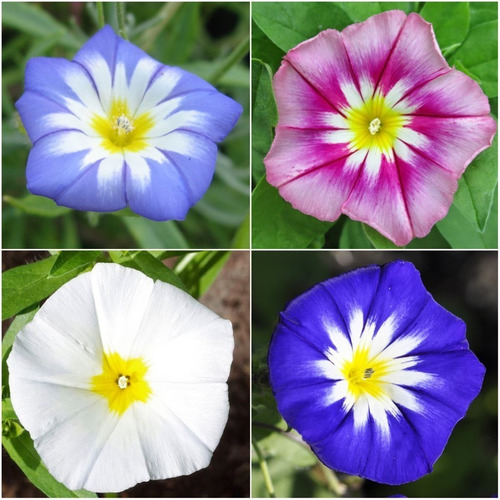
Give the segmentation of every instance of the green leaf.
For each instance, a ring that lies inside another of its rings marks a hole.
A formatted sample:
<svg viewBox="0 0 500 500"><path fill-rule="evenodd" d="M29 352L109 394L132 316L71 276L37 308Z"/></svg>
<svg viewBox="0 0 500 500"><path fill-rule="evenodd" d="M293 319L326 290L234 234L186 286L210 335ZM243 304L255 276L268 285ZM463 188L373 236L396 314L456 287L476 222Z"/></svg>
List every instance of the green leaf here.
<svg viewBox="0 0 500 500"><path fill-rule="evenodd" d="M469 6L468 2L426 2L420 13L423 18L432 24L439 46L443 50L456 44L460 44L465 38L468 32L470 19Z"/></svg>
<svg viewBox="0 0 500 500"><path fill-rule="evenodd" d="M496 19L498 15L498 2L469 2L470 14L470 26L471 28L483 23L491 21L492 19Z"/></svg>
<svg viewBox="0 0 500 500"><path fill-rule="evenodd" d="M170 24L167 36L157 38L157 44L160 44L165 60L171 65L177 65L182 63L189 58L199 38L201 25L199 12L201 5L197 2L186 2L180 4L181 6L174 15Z"/></svg>
<svg viewBox="0 0 500 500"><path fill-rule="evenodd" d="M492 206L494 194L498 180L497 160L498 152L498 144L497 135L495 135L492 146L481 153L467 168L459 181L459 188L454 198L453 203L467 220L479 231L483 231Z"/></svg>
<svg viewBox="0 0 500 500"><path fill-rule="evenodd" d="M161 249L172 248L189 248L190 246L174 221L160 222L152 221L144 218L132 217L122 217L121 219L137 243L138 247L147 248L157 248Z"/></svg>
<svg viewBox="0 0 500 500"><path fill-rule="evenodd" d="M344 249L373 249L374 247L367 235L361 223L350 219L347 219L344 224L340 235L339 248Z"/></svg>
<svg viewBox="0 0 500 500"><path fill-rule="evenodd" d="M423 238L414 238L404 247L399 247L387 238L382 235L370 226L363 224L363 229L366 235L375 248L382 249L398 249L402 248L415 249L426 249L449 248L450 246L448 242L443 237L438 230L436 226L433 227L428 235Z"/></svg>
<svg viewBox="0 0 500 500"><path fill-rule="evenodd" d="M498 21L495 15L495 19L488 22L485 22L471 28L465 40L462 45L455 53L451 59L450 64L460 63L479 79L478 82L485 93L488 97L496 97L498 94L498 79L497 75L498 53Z"/></svg>
<svg viewBox="0 0 500 500"><path fill-rule="evenodd" d="M363 224L363 229L367 237L376 249L397 249L402 248L396 245L390 240L381 234L376 230L370 226Z"/></svg>
<svg viewBox="0 0 500 500"><path fill-rule="evenodd" d="M21 266L5 271L2 276L2 319L8 318L31 305L37 303L51 294L63 284L79 274L79 269L68 272L60 276L51 277L50 273L54 264L59 256L53 256L34 263Z"/></svg>
<svg viewBox="0 0 500 500"><path fill-rule="evenodd" d="M330 229L333 223L318 220L295 209L281 197L277 189L268 184L263 176L257 185L253 193L252 202L253 248L306 248L310 243Z"/></svg>
<svg viewBox="0 0 500 500"><path fill-rule="evenodd" d="M498 200L497 191L495 191L492 206L484 231L480 232L472 225L468 221L456 207L452 204L448 214L445 218L437 223L438 229L450 244L452 248L461 249L492 249L498 247Z"/></svg>
<svg viewBox="0 0 500 500"><path fill-rule="evenodd" d="M380 3L376 2L341 2L337 4L349 17L354 23L362 22L374 15L378 14L382 12L381 8Z"/></svg>
<svg viewBox="0 0 500 500"><path fill-rule="evenodd" d="M3 200L13 206L28 214L46 217L57 217L71 212L71 209L57 205L54 201L48 198L29 194L21 198L15 198L9 195L4 195Z"/></svg>
<svg viewBox="0 0 500 500"><path fill-rule="evenodd" d="M121 265L139 270L154 280L159 280L177 287L186 292L188 292L188 288L181 278L169 268L147 251L141 251L137 252L131 252L128 254L129 260L121 260Z"/></svg>
<svg viewBox="0 0 500 500"><path fill-rule="evenodd" d="M277 71L281 63L284 53L281 49L274 44L258 26L253 20L252 22L252 58L263 61L271 67L273 72Z"/></svg>
<svg viewBox="0 0 500 500"><path fill-rule="evenodd" d="M230 252L225 251L208 251L204 252L191 253L186 255L176 263L175 270L186 285L190 294L194 297L198 298L207 291L222 269L230 256Z"/></svg>
<svg viewBox="0 0 500 500"><path fill-rule="evenodd" d="M18 421L10 419L2 419L2 436L8 438L16 438L20 436L23 431L24 433L24 428L20 425Z"/></svg>
<svg viewBox="0 0 500 500"><path fill-rule="evenodd" d="M273 129L276 125L278 120L278 113L272 87L272 72L269 66L261 61L253 59L252 64L252 167L253 176L256 182L265 174L265 169L263 161L269 150L273 139Z"/></svg>
<svg viewBox="0 0 500 500"><path fill-rule="evenodd" d="M2 382L6 388L8 385L8 379L9 375L7 365L7 359L11 351L12 346L16 336L21 329L32 320L39 308L37 304L31 306L21 313L16 316L9 327L2 341Z"/></svg>
<svg viewBox="0 0 500 500"><path fill-rule="evenodd" d="M18 420L18 418L13 408L11 400L8 396L7 398L2 399L2 420Z"/></svg>
<svg viewBox="0 0 500 500"><path fill-rule="evenodd" d="M6 2L2 7L2 18L3 26L17 29L34 37L48 38L58 36L60 45L74 50L78 50L82 44L66 27L54 19L51 15L34 3L20 2Z"/></svg>
<svg viewBox="0 0 500 500"><path fill-rule="evenodd" d="M103 252L98 251L64 251L59 253L55 262L50 272L50 276L53 277L61 276L69 272L76 271L82 271L94 263Z"/></svg>
<svg viewBox="0 0 500 500"><path fill-rule="evenodd" d="M34 485L49 497L72 498L96 498L97 494L84 490L79 490L71 491L53 477L42 463L40 458L34 447L33 442L28 433L24 431L19 436L10 438L3 436L2 443L9 455Z"/></svg>
<svg viewBox="0 0 500 500"><path fill-rule="evenodd" d="M246 249L250 248L250 213L248 213L243 222L238 229L233 239L231 244L231 248L236 249Z"/></svg>
<svg viewBox="0 0 500 500"><path fill-rule="evenodd" d="M286 52L303 41L315 36L320 32L328 28L342 29L351 23L351 20L343 10L333 3L311 2L254 2L252 6L253 19L259 27L275 45Z"/></svg>

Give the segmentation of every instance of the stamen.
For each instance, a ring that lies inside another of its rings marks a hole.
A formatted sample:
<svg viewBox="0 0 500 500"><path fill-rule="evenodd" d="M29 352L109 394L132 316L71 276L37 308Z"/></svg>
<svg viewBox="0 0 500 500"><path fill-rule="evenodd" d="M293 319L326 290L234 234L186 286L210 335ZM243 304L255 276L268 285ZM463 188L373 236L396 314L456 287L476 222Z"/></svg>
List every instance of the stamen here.
<svg viewBox="0 0 500 500"><path fill-rule="evenodd" d="M129 377L121 374L117 380L118 387L123 390L123 389L127 388L130 384L129 381Z"/></svg>
<svg viewBox="0 0 500 500"><path fill-rule="evenodd" d="M375 135L379 130L381 125L381 122L379 118L376 118L372 120L369 125L369 131L371 135Z"/></svg>
<svg viewBox="0 0 500 500"><path fill-rule="evenodd" d="M116 119L114 128L118 130L119 133L123 131L124 132L128 134L134 130L133 122L126 116L122 114L118 117Z"/></svg>
<svg viewBox="0 0 500 500"><path fill-rule="evenodd" d="M364 375L363 378L366 379L371 377L374 372L374 369L370 368L369 368L364 371Z"/></svg>

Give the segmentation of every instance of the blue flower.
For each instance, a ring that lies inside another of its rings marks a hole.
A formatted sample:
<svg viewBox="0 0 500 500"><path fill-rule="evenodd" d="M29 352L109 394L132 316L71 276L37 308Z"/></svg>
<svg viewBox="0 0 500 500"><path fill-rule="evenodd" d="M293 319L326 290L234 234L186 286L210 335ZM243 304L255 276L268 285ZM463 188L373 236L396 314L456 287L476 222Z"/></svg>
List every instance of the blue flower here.
<svg viewBox="0 0 500 500"><path fill-rule="evenodd" d="M64 59L39 57L30 60L26 66L25 91L16 106L33 145L27 164L27 182L30 193L52 198L60 205L76 209L102 212L115 211L129 206L134 212L154 220L184 219L190 207L199 201L210 185L214 173L217 151L216 143L222 141L234 126L242 112L241 106L198 77L179 68L166 66L156 61L134 45L118 37L107 25L87 41L71 62Z"/></svg>
<svg viewBox="0 0 500 500"><path fill-rule="evenodd" d="M333 469L387 484L399 484L415 480L430 472L443 450L455 425L465 414L470 403L479 393L486 369L468 348L464 322L436 303L424 287L417 270L408 262L396 261L381 267L373 266L359 269L321 283L292 301L281 315L270 345L269 356L270 381L280 411L287 423L298 431L323 463Z"/></svg>

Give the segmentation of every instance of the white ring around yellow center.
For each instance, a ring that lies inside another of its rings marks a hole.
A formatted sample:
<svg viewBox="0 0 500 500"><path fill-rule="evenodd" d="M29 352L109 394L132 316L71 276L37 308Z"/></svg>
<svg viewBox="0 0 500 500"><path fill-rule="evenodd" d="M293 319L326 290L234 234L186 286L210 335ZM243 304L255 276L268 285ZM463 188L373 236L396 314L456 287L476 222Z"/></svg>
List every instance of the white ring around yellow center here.
<svg viewBox="0 0 500 500"><path fill-rule="evenodd" d="M364 394L379 398L385 394L383 377L389 373L390 369L390 362L387 360L369 357L368 349L358 347L353 353L352 359L344 362L340 370L342 374L347 382L349 393L357 400L360 396Z"/></svg>
<svg viewBox="0 0 500 500"><path fill-rule="evenodd" d="M407 123L407 119L400 113L389 106L382 95L378 94L363 103L359 108L351 108L346 111L346 118L349 129L354 133L354 137L351 142L351 147L356 150L364 149L377 148L381 153L388 154L393 149L394 143L402 127Z"/></svg>
<svg viewBox="0 0 500 500"><path fill-rule="evenodd" d="M144 113L137 116L133 116L128 107L126 102L121 100L114 100L109 111L108 116L104 116L96 114L92 117L91 125L103 140L101 146L111 153L117 153L123 151L138 152L147 146L146 138L154 123L149 113Z"/></svg>

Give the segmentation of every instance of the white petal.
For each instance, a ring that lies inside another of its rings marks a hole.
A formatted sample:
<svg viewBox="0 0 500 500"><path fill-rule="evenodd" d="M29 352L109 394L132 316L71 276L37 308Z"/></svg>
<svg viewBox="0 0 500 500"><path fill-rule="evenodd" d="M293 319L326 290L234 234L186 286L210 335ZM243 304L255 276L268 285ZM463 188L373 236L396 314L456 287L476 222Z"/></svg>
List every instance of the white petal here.
<svg viewBox="0 0 500 500"><path fill-rule="evenodd" d="M160 398L154 397L145 405L136 405L133 410L137 426L141 446L147 459L148 472L152 479L162 479L190 474L209 465L212 456L212 452L195 433L176 415L169 408Z"/></svg>
<svg viewBox="0 0 500 500"><path fill-rule="evenodd" d="M149 87L146 92L142 101L137 110L138 115L149 111L170 94L182 77L182 73L172 68L166 68L165 68Z"/></svg>
<svg viewBox="0 0 500 500"><path fill-rule="evenodd" d="M128 103L130 111L135 114L144 96L149 83L161 66L155 61L148 57L146 57L139 60L132 76L131 79L128 91Z"/></svg>
<svg viewBox="0 0 500 500"><path fill-rule="evenodd" d="M424 412L424 407L420 403L417 398L415 393L404 388L393 384L389 384L385 389L386 392L391 399L397 404L405 407L413 411L420 413Z"/></svg>
<svg viewBox="0 0 500 500"><path fill-rule="evenodd" d="M181 110L170 115L164 119L155 123L147 135L150 138L162 136L178 129L189 129L194 126L197 128L202 127L207 128L211 126L211 122L213 122L213 118L210 114L195 110Z"/></svg>
<svg viewBox="0 0 500 500"><path fill-rule="evenodd" d="M385 358L396 358L406 356L410 352L420 345L425 339L427 335L420 333L415 333L415 334L399 337L392 342L386 349L382 351L381 355Z"/></svg>
<svg viewBox="0 0 500 500"><path fill-rule="evenodd" d="M369 406L367 396L363 394L361 394L356 401L353 406L354 429L357 430L364 428L368 421L369 413Z"/></svg>
<svg viewBox="0 0 500 500"><path fill-rule="evenodd" d="M350 342L342 330L341 330L335 325L323 324L329 336L333 346L343 360L348 360L352 359L353 351L352 347Z"/></svg>
<svg viewBox="0 0 500 500"><path fill-rule="evenodd" d="M145 191L149 186L151 182L151 170L148 164L141 154L125 152L124 158L129 168L128 172L130 177L130 182L135 186L143 191Z"/></svg>
<svg viewBox="0 0 500 500"><path fill-rule="evenodd" d="M372 358L376 356L381 352L388 346L392 339L397 326L395 315L390 315L384 322L377 331L372 340L369 350L369 357Z"/></svg>
<svg viewBox="0 0 500 500"><path fill-rule="evenodd" d="M118 154L109 155L104 158L99 165L97 174L98 190L104 190L115 185L117 177L122 177L123 175L124 161L122 153L116 153Z"/></svg>
<svg viewBox="0 0 500 500"><path fill-rule="evenodd" d="M103 140L93 137L89 137L81 132L69 130L71 131L57 133L57 140L50 141L50 146L48 149L47 154L51 154L56 156L71 153L88 150L90 150L99 144Z"/></svg>
<svg viewBox="0 0 500 500"><path fill-rule="evenodd" d="M91 274L93 292L103 345L106 353L118 353L124 358L128 358L134 341L148 304L149 299L153 289L153 281L141 272L114 264L97 264Z"/></svg>
<svg viewBox="0 0 500 500"><path fill-rule="evenodd" d="M65 75L63 76L65 81L72 89L84 105L91 110L97 113L102 113L103 109L95 88L89 77L83 71L76 71L72 69L68 69Z"/></svg>
<svg viewBox="0 0 500 500"><path fill-rule="evenodd" d="M117 101L122 101L128 103L128 87L126 71L124 64L121 62L116 65L113 83L113 99ZM133 110L129 109L130 113Z"/></svg>
<svg viewBox="0 0 500 500"><path fill-rule="evenodd" d="M92 461L89 475L83 487L91 491L100 492L120 492L140 482L148 481L152 476L149 471L147 453L143 446L140 432L138 427L142 424L137 418L138 411L147 409L147 404L135 403L126 413L119 417L115 427L108 434L105 442L101 442L91 450ZM156 436L156 429L148 427L146 431L151 435ZM99 433L99 437L103 434Z"/></svg>
<svg viewBox="0 0 500 500"><path fill-rule="evenodd" d="M229 409L228 394L228 388L226 383L194 384L152 382L151 387L154 395L162 401L161 406L168 409L186 426L195 434L205 447L212 451L217 447L227 421Z"/></svg>
<svg viewBox="0 0 500 500"><path fill-rule="evenodd" d="M393 384L402 385L417 388L435 387L435 384L439 382L433 374L426 373L415 370L409 370L405 369L393 371L379 378L381 381Z"/></svg>
<svg viewBox="0 0 500 500"><path fill-rule="evenodd" d="M78 130L89 136L98 137L98 133L88 123L76 116L70 113L52 113L43 117L44 125L53 130L64 130L73 129Z"/></svg>
<svg viewBox="0 0 500 500"><path fill-rule="evenodd" d="M143 321L140 326L141 335L137 337L132 350L132 356L143 356L149 361L150 369L147 377L152 381L193 383L216 382L225 382L229 374L234 344L231 324L178 288L163 282L156 281Z"/></svg>

